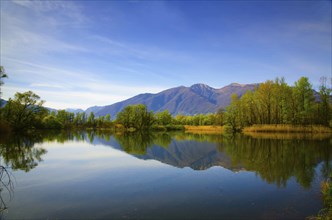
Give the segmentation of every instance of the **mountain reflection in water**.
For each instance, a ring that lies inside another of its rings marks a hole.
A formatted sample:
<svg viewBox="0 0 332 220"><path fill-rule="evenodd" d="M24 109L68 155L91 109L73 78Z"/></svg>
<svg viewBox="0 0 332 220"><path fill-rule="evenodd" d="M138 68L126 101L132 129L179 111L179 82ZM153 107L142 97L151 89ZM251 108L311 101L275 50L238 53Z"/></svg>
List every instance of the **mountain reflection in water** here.
<svg viewBox="0 0 332 220"><path fill-rule="evenodd" d="M167 203L169 208L173 207L171 201L182 201L182 213L176 208L172 209L172 216L186 216L193 205L206 204L212 214L199 216L197 212L192 214L198 217L217 217L230 215L245 217L229 207L246 207L247 212L252 212L252 217L263 215L280 217L285 213L289 216L305 217L315 212L320 205L319 192L319 185L321 178L327 179L331 171L332 139L327 135L275 134L259 134L227 136L220 134L158 133L134 133L120 134L104 131L72 132L64 131L48 131L31 135L1 136L0 143L0 217L9 205L11 212L6 216L21 218L20 213L28 212L32 208L38 210L38 214L28 213L30 217L50 216L68 218L73 216L67 213L77 216L91 204L81 198L93 199L93 204L100 212L107 210L107 202L111 202L116 208L104 216L122 216L121 210L130 210L138 205L142 209L141 218L147 217L152 211L155 218ZM22 205L31 203L31 195L41 193L36 200L36 205L32 204L25 210ZM296 206L297 213L289 213L283 210L279 216L279 211L292 206ZM145 204L150 197L150 203L155 204L158 208L148 211ZM150 167L156 160L171 166ZM68 212L53 213L53 207L60 207ZM274 203L270 206L266 206L265 199L273 199ZM250 198L250 204L261 204L256 208L246 205ZM221 212L217 204L223 204L226 208ZM17 183L17 193L11 201ZM109 156L117 151L119 156ZM17 182L12 180L15 176L19 177ZM91 218L101 216L90 214ZM44 208L39 210L38 207L44 204ZM61 173L64 168L69 173ZM44 216L41 210L47 210ZM70 209L71 205L78 209ZM102 158L97 152L102 152ZM39 164L41 169L35 169ZM48 199L57 197L54 201ZM104 202L99 205L101 198ZM209 169L214 166L218 169Z"/></svg>
<svg viewBox="0 0 332 220"><path fill-rule="evenodd" d="M234 171L246 170L255 172L260 177L267 182L276 184L280 187L285 187L287 182L291 177L295 177L297 182L305 188L309 188L314 177L316 166L323 161L322 171L323 176L327 178L331 170L332 142L330 135L300 135L280 134L270 137L264 134L252 136L248 135L225 136L221 134L213 134L167 133L133 133L117 135L112 136L107 139L98 133L95 133L91 143L107 145L117 149L122 150L138 158L146 160L151 159L180 168L189 167L195 170L204 170L214 166L219 166Z"/></svg>
<svg viewBox="0 0 332 220"><path fill-rule="evenodd" d="M105 131L74 132L58 131L40 133L29 136L18 136L2 137L0 142L1 166L17 170L29 171L38 165L38 162L42 161L42 156L48 152L40 147L33 147L37 143L42 143L46 141L56 141L62 143L70 140L87 141L93 144L100 144L120 150L144 160L152 159L179 168L189 167L195 170L205 170L215 166L220 166L229 170L236 171L245 170L254 172L268 183L273 183L279 186L285 186L288 179L294 176L297 182L306 188L310 187L315 174L315 167L323 161L322 174L327 177L331 169L330 161L332 154L332 138L328 135L318 135L280 134L260 135L256 134L248 135L225 136L221 134L164 133L135 133L115 134Z"/></svg>

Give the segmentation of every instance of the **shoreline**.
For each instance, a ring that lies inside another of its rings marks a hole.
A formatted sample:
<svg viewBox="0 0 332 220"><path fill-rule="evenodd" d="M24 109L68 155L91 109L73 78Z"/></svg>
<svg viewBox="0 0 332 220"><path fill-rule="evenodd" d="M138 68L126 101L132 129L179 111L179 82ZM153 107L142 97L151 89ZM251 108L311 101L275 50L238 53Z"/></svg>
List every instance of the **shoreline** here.
<svg viewBox="0 0 332 220"><path fill-rule="evenodd" d="M253 125L249 127L244 127L240 133L246 134L255 133L286 133L284 134L291 133L321 133L332 134L332 128L320 125L293 125L273 124L265 124L261 125ZM226 126L193 126L185 125L184 128L185 128L185 132L192 133L224 133L226 128L224 127Z"/></svg>

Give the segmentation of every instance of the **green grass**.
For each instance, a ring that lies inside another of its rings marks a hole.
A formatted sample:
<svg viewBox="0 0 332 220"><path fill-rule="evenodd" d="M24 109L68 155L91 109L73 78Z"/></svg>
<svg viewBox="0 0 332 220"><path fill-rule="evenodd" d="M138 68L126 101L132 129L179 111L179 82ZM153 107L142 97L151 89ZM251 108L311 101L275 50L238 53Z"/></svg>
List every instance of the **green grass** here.
<svg viewBox="0 0 332 220"><path fill-rule="evenodd" d="M332 189L331 176L330 179L322 182L321 185L321 190L324 206L324 208L320 210L317 216L311 216L306 219L311 220L332 220Z"/></svg>

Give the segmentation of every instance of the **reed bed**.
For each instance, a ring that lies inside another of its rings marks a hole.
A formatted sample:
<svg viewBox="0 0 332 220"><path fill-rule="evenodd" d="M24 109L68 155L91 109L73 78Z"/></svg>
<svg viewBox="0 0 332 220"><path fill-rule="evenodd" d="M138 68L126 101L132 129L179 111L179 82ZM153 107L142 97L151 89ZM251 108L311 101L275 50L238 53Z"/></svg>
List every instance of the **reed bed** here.
<svg viewBox="0 0 332 220"><path fill-rule="evenodd" d="M332 133L332 129L328 127L320 125L281 125L273 124L275 125L270 124L272 125L253 125L249 127L245 127L243 130L244 133L259 132L268 132L293 133Z"/></svg>
<svg viewBox="0 0 332 220"><path fill-rule="evenodd" d="M192 133L209 134L223 133L224 129L224 127L222 126L193 126L185 125L185 132Z"/></svg>
<svg viewBox="0 0 332 220"><path fill-rule="evenodd" d="M294 132L290 133L282 132L244 132L244 135L249 136L253 138L266 139L287 139L291 140L295 139L304 140L302 139L311 140L321 140L325 139L332 138L332 133L310 133L306 132L304 133Z"/></svg>

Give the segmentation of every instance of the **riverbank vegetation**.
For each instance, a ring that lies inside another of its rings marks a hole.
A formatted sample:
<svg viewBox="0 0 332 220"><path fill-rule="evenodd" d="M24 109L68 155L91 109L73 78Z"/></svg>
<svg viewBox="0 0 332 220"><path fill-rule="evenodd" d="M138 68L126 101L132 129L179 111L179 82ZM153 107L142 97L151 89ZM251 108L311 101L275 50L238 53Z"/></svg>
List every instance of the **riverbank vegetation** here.
<svg viewBox="0 0 332 220"><path fill-rule="evenodd" d="M264 132L269 133L269 132L290 133L329 133L332 131L329 127L321 125L291 125L279 124L261 125L257 124L259 125L253 125L249 127L245 127L241 130L245 133L256 132Z"/></svg>
<svg viewBox="0 0 332 220"><path fill-rule="evenodd" d="M294 132L301 126L306 127L309 125L319 125L327 127L331 125L331 90L327 86L327 78L322 77L319 91L316 95L307 77L302 77L292 86L287 85L283 78L272 81L270 80L260 84L254 91L249 91L240 98L235 94L233 94L231 104L226 108L225 117L225 123L229 125L234 131L255 125L278 125L276 126L255 127L251 130L257 130L262 127L266 131L287 131L295 129ZM280 125L288 125L286 126L278 126Z"/></svg>
<svg viewBox="0 0 332 220"><path fill-rule="evenodd" d="M131 105L127 106L114 117L108 114L104 116L96 115L92 112L87 115L85 112L75 114L64 110L50 111L42 105L45 103L38 95L31 91L15 94L14 99L10 98L7 102L4 107L0 108L0 132L13 130L22 132L37 129L107 129L124 132L129 131L138 131L151 130L162 131L185 130L189 132L203 132L207 133L244 131L245 132L295 132L330 133L332 124L331 90L327 86L327 78L322 78L319 92L315 93L307 77L302 77L292 86L287 85L283 78L272 81L270 80L260 84L254 91L248 91L240 98L235 94L232 95L231 103L225 110L221 109L215 113L191 115L178 115L174 116L167 110L156 112L150 111L144 104ZM1 78L8 77L4 72L3 67L1 67Z"/></svg>
<svg viewBox="0 0 332 220"><path fill-rule="evenodd" d="M329 173L329 177L322 181L321 184L321 191L324 208L320 210L318 214L315 216L311 216L306 219L311 220L331 220L332 218L332 182L331 184L332 177L332 173Z"/></svg>

